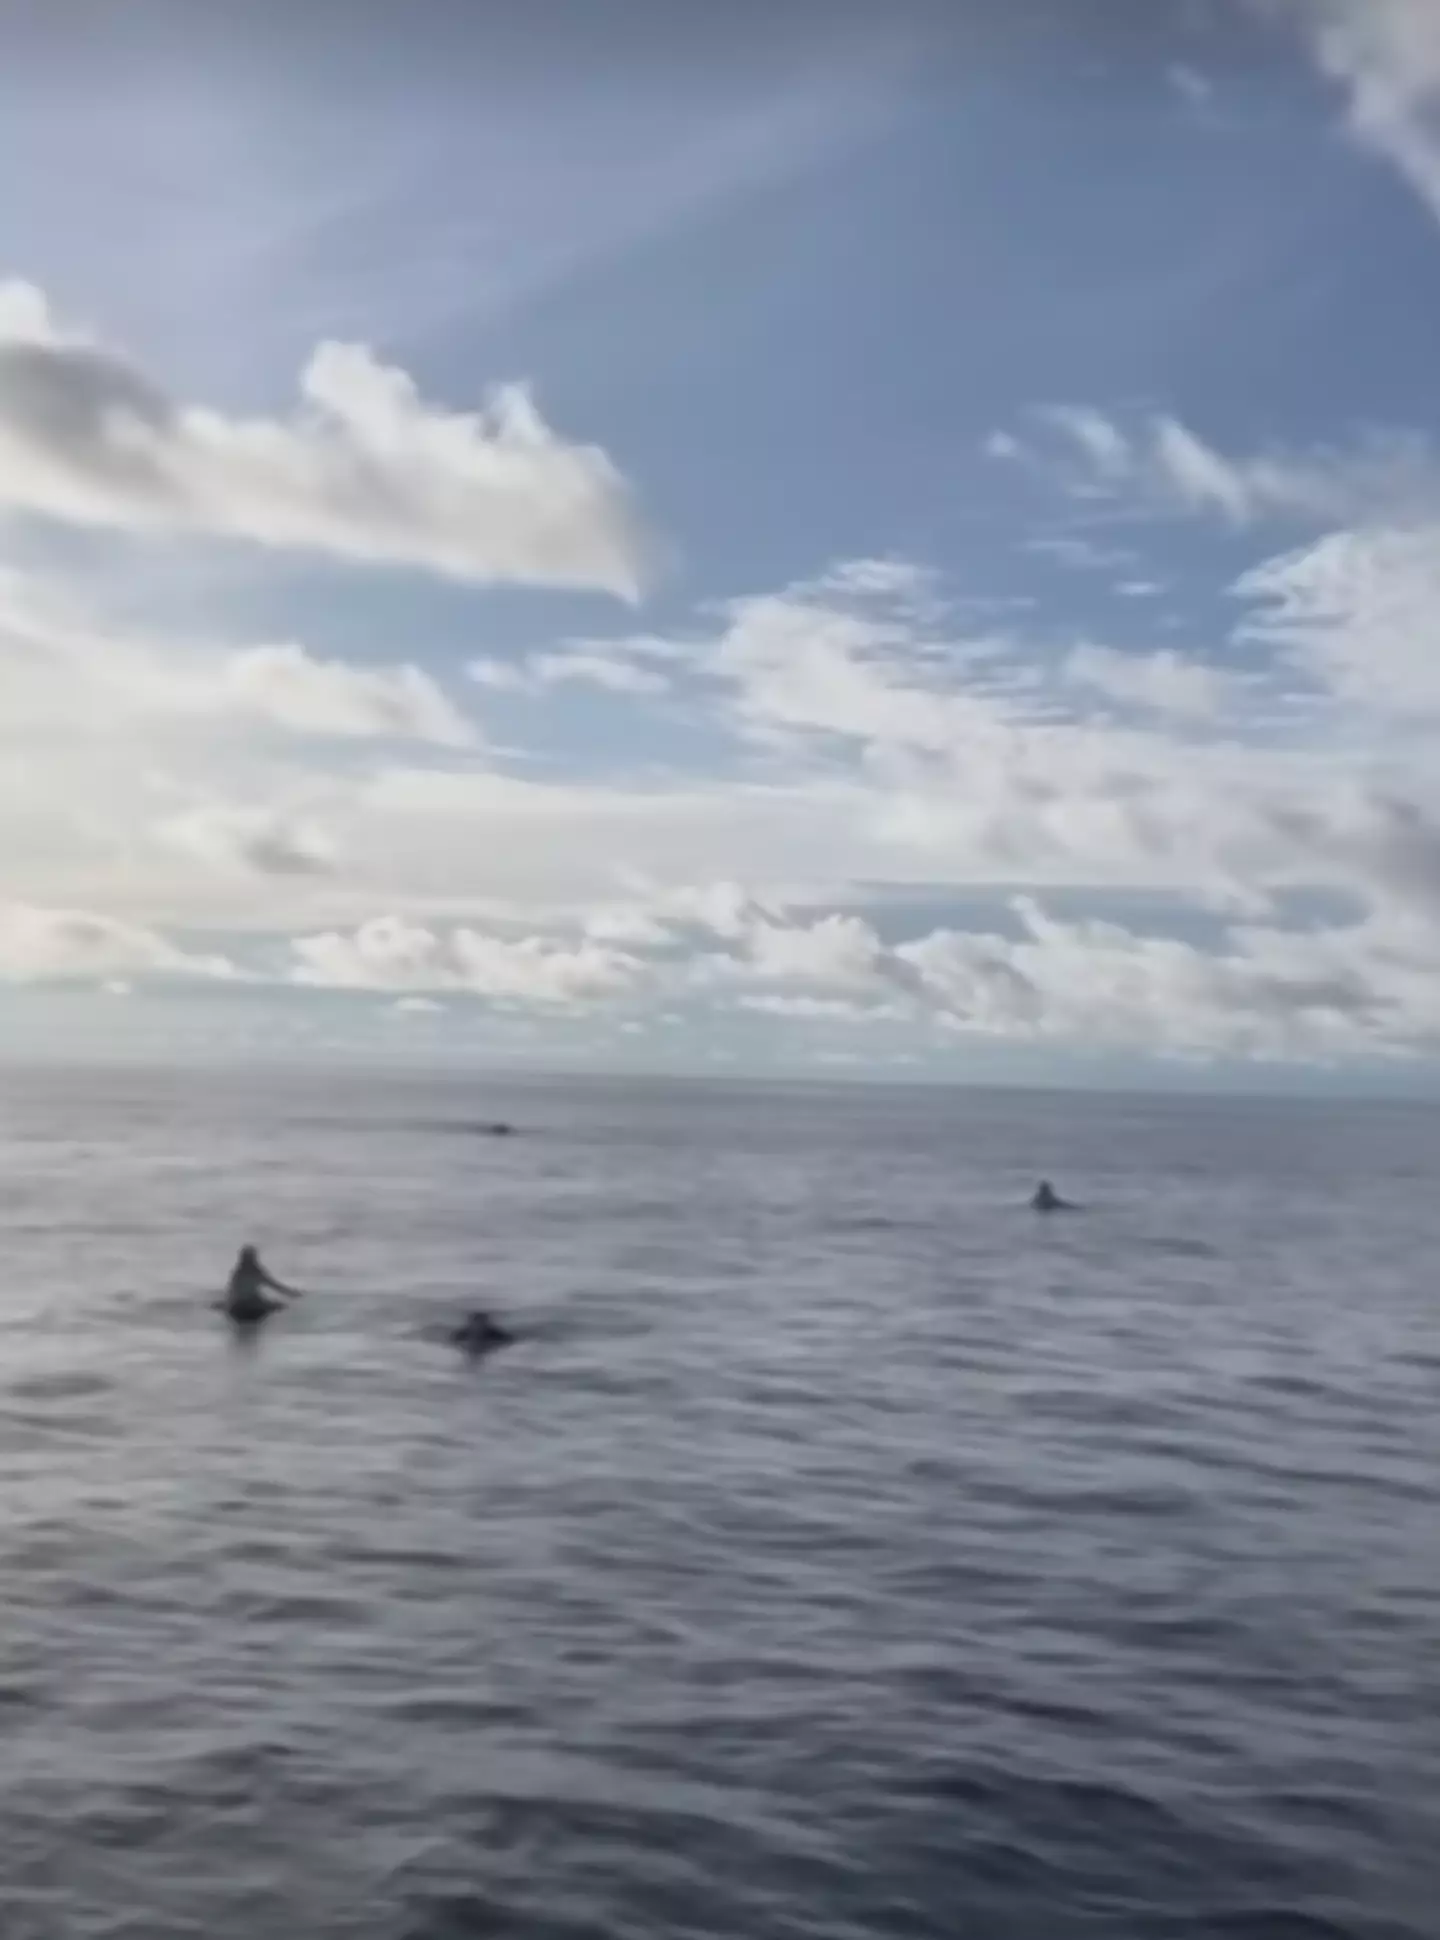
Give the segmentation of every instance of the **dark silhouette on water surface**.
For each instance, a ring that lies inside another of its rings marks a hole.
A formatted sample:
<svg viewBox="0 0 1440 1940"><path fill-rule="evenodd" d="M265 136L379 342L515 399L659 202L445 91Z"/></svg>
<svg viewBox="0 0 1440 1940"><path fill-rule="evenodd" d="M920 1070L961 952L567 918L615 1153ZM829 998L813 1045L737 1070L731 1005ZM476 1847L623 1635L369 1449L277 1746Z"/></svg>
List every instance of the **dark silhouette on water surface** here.
<svg viewBox="0 0 1440 1940"><path fill-rule="evenodd" d="M217 1304L231 1322L244 1328L256 1326L291 1300L303 1297L300 1291L278 1280L265 1268L254 1245L248 1245L242 1248L231 1274L225 1294Z"/></svg>
<svg viewBox="0 0 1440 1940"><path fill-rule="evenodd" d="M515 1337L483 1309L469 1313L449 1334L450 1343L472 1357L482 1355L513 1343Z"/></svg>
<svg viewBox="0 0 1440 1940"><path fill-rule="evenodd" d="M1058 1195L1050 1181L1042 1180L1038 1185L1030 1202L1031 1208L1036 1212L1045 1214L1063 1211L1073 1211L1078 1209L1073 1203L1065 1200Z"/></svg>

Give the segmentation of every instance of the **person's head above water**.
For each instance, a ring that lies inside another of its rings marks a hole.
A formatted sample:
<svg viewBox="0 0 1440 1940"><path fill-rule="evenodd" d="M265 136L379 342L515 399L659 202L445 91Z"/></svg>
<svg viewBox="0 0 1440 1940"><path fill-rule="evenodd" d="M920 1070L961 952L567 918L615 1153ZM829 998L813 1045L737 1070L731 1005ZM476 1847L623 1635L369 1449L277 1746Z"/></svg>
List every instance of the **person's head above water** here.
<svg viewBox="0 0 1440 1940"><path fill-rule="evenodd" d="M258 1250L253 1244L247 1244L241 1247L237 1263L241 1266L247 1268L255 1268L259 1266L259 1257Z"/></svg>
<svg viewBox="0 0 1440 1940"><path fill-rule="evenodd" d="M484 1309L475 1309L470 1313L452 1330L451 1339L458 1345L468 1348L485 1348L507 1344L512 1338L511 1334Z"/></svg>

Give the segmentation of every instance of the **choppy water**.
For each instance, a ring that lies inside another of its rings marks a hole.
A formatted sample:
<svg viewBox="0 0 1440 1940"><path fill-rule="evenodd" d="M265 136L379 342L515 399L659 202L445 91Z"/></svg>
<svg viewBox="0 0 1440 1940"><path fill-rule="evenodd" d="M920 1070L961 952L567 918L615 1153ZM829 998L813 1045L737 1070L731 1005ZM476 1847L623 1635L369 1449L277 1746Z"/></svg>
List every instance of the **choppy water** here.
<svg viewBox="0 0 1440 1940"><path fill-rule="evenodd" d="M1440 1116L1418 1109L813 1091L152 1079L8 1077L0 1088L0 1453L0 1932L6 1940L226 1940L882 1936L990 1940L1398 1940L1440 1933ZM204 1303L246 1237L315 1294L244 1353ZM527 1342L479 1370L457 1363L431 1331L478 1298L529 1330ZM1040 1171L1090 1203L1085 1215L1043 1223L1016 1207ZM523 1133L501 1143L466 1128L503 1115Z"/></svg>

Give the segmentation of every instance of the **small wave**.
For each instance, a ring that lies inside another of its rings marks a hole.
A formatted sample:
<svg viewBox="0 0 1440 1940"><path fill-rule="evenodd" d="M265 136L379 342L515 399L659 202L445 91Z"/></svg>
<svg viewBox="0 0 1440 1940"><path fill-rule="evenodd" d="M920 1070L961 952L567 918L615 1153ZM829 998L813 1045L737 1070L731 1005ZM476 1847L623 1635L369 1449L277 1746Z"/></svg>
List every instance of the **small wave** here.
<svg viewBox="0 0 1440 1940"><path fill-rule="evenodd" d="M1151 1239L1147 1244L1150 1251L1174 1257L1210 1260L1219 1257L1218 1249L1211 1243L1199 1240L1181 1237L1162 1237Z"/></svg>
<svg viewBox="0 0 1440 1940"><path fill-rule="evenodd" d="M103 1374L76 1372L72 1373L56 1373L18 1378L9 1388L10 1395L19 1401L55 1401L85 1399L112 1392L116 1386L113 1378Z"/></svg>
<svg viewBox="0 0 1440 1940"><path fill-rule="evenodd" d="M1156 1940L1430 1940L1419 1928L1401 1928L1387 1923L1383 1928L1367 1920L1363 1925L1341 1924L1336 1918L1295 1908L1282 1907L1221 1911L1155 1928Z"/></svg>

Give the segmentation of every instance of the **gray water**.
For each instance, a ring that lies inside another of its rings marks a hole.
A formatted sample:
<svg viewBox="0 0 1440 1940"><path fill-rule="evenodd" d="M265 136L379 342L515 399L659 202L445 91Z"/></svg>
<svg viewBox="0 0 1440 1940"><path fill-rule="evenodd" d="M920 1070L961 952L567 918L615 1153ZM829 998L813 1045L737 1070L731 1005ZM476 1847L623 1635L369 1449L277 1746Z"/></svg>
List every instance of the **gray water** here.
<svg viewBox="0 0 1440 1940"><path fill-rule="evenodd" d="M5 1298L0 1303L0 1934L7 1940L227 1940L884 1936L944 1940L1432 1938L1440 1929L1440 1118L1427 1109L874 1091L112 1076L6 1077L0 1091ZM246 1238L311 1296L245 1351L205 1304ZM479 1299L526 1336L482 1367L465 1366L436 1336ZM1088 1209L1045 1222L1022 1207L1042 1171ZM521 1128L508 1142L473 1129L502 1116Z"/></svg>

